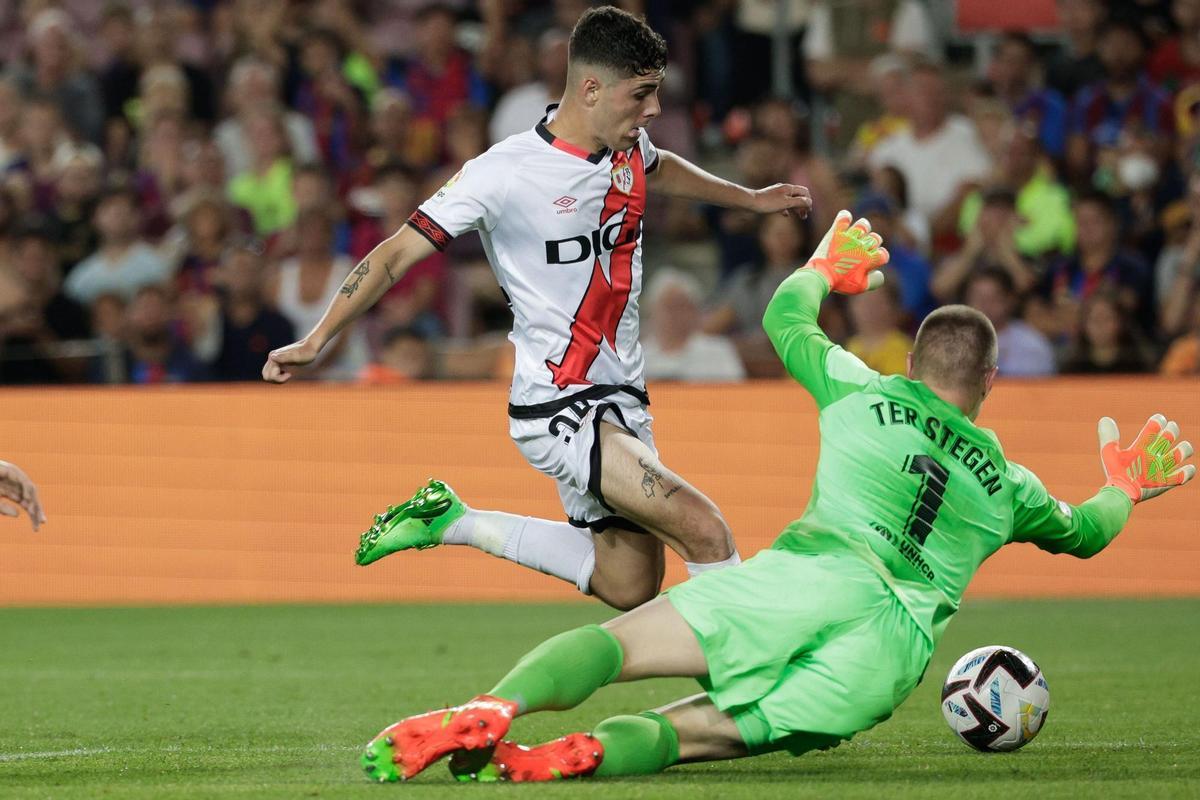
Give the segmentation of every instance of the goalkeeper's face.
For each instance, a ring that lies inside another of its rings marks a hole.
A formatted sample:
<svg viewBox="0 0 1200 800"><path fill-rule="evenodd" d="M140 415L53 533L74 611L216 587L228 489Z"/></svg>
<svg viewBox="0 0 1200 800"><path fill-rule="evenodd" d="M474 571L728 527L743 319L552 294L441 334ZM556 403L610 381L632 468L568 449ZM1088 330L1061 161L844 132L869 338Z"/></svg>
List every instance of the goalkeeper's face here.
<svg viewBox="0 0 1200 800"><path fill-rule="evenodd" d="M623 78L611 73L597 88L591 113L596 138L613 151L627 151L637 143L640 130L661 113L661 105L657 93L663 81L664 71L650 73Z"/></svg>

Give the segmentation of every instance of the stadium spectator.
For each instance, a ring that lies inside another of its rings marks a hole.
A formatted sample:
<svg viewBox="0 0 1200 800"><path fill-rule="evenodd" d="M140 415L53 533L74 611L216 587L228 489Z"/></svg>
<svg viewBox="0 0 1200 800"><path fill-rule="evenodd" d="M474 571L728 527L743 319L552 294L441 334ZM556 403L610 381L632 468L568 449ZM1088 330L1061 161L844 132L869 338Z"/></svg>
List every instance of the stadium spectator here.
<svg viewBox="0 0 1200 800"><path fill-rule="evenodd" d="M908 183L909 203L929 221L936 241L938 235L953 231L963 198L989 174L991 164L977 132L971 122L961 115L950 113L945 78L940 67L930 64L920 64L911 75L908 107L911 129L897 133L880 143L870 157L872 167L891 165L898 168Z"/></svg>
<svg viewBox="0 0 1200 800"><path fill-rule="evenodd" d="M808 121L790 101L776 99L769 99L757 104L753 114L753 128L773 149L773 175L777 177L782 171L788 182L809 187L814 199L810 224L819 229L827 229L839 209L845 207L844 193L830 159L812 151Z"/></svg>
<svg viewBox="0 0 1200 800"><path fill-rule="evenodd" d="M485 107L489 99L487 86L473 64L469 54L456 45L457 13L447 5L433 3L421 8L416 17L416 51L412 58L389 62L385 75L386 84L404 91L411 101L414 114L414 125L441 132L450 116L462 106L468 104Z"/></svg>
<svg viewBox="0 0 1200 800"><path fill-rule="evenodd" d="M1190 308L1200 300L1200 176L1192 176L1186 206L1179 203L1171 216L1184 218L1171 226L1179 239L1164 248L1155 266L1156 299L1159 311L1160 329L1165 338L1169 339L1182 333L1187 326L1187 315Z"/></svg>
<svg viewBox="0 0 1200 800"><path fill-rule="evenodd" d="M931 233L929 221L908 203L908 181L899 169L891 165L885 165L871 170L869 176L869 190L887 197L896 207L900 223L893 232L894 237L923 256L927 257L931 248Z"/></svg>
<svg viewBox="0 0 1200 800"><path fill-rule="evenodd" d="M180 296L211 293L215 288L215 275L235 227L233 211L220 193L198 187L179 197L173 205L176 223L165 239L160 249L168 260L175 276L175 287Z"/></svg>
<svg viewBox="0 0 1200 800"><path fill-rule="evenodd" d="M1077 227L1077 252L1069 257L1060 258L1049 270L1041 281L1030 305L1031 321L1053 340L1063 338L1076 328L1079 306L1098 290L1106 289L1116 293L1124 315L1145 334L1154 330L1155 315L1152 272L1144 259L1135 252L1121 248L1115 208L1110 198L1097 191L1079 196L1074 205Z"/></svg>
<svg viewBox="0 0 1200 800"><path fill-rule="evenodd" d="M489 124L489 136L491 143L497 143L511 135L525 131L534 125L545 115L547 106L558 102L565 90L568 37L562 31L551 29L539 37L537 59L537 78L510 89L499 98Z"/></svg>
<svg viewBox="0 0 1200 800"><path fill-rule="evenodd" d="M1170 14L1178 30L1154 45L1147 62L1147 75L1168 92L1175 92L1184 86L1200 81L1200 2L1196 0L1173 0L1170 4Z"/></svg>
<svg viewBox="0 0 1200 800"><path fill-rule="evenodd" d="M99 87L94 77L84 69L78 46L74 24L69 15L57 8L46 8L33 18L26 33L32 63L9 63L8 74L25 97L36 96L47 99L55 105L69 129L77 136L94 143L100 143L103 129L104 111Z"/></svg>
<svg viewBox="0 0 1200 800"><path fill-rule="evenodd" d="M649 335L642 337L646 379L650 380L673 381L724 382L744 380L746 374L734 344L725 336L709 334L700 331L702 291L698 282L693 276L673 268L662 268L655 274L646 290L645 304L649 326Z"/></svg>
<svg viewBox="0 0 1200 800"><path fill-rule="evenodd" d="M1078 90L1094 81L1103 68L1097 52L1100 27L1106 18L1105 0L1058 0L1058 14L1064 41L1060 52L1050 60L1047 69L1047 84L1061 93L1066 99L1071 100Z"/></svg>
<svg viewBox="0 0 1200 800"><path fill-rule="evenodd" d="M780 283L793 272L812 248L807 241L808 225L791 217L771 215L760 218L758 230L758 242L762 255L759 260L741 265L718 289L716 297L701 326L702 332L712 335L725 335L733 337L749 377L771 377L779 374L780 363L761 326L762 315Z"/></svg>
<svg viewBox="0 0 1200 800"><path fill-rule="evenodd" d="M98 78L107 119L126 116L126 104L136 97L140 70L137 55L137 32L133 9L123 3L110 3L105 6L98 34L104 50L103 58L97 66Z"/></svg>
<svg viewBox="0 0 1200 800"><path fill-rule="evenodd" d="M968 276L964 291L964 302L984 313L996 328L998 343L998 365L1001 377L1042 377L1056 374L1055 351L1047 338L1036 329L1017 316L1020 300L1012 276L1002 269L985 268Z"/></svg>
<svg viewBox="0 0 1200 800"><path fill-rule="evenodd" d="M816 0L811 4L803 39L803 52L808 79L816 91L822 93L833 107L838 123L835 145L838 150L846 149L862 124L866 123L873 109L869 98L874 94L872 80L876 78L874 59L889 54L935 60L940 58L936 33L928 5L918 0L851 5L825 0Z"/></svg>
<svg viewBox="0 0 1200 800"><path fill-rule="evenodd" d="M1013 235L1018 253L1031 258L1070 252L1074 248L1075 226L1068 190L1057 180L1049 163L1045 159L1033 126L1022 124L1009 129L1003 158L999 165L999 174L994 186L1015 193L1015 209L1019 219ZM968 237L977 224L983 207L983 191L974 191L966 197L961 208L958 224L960 235Z"/></svg>
<svg viewBox="0 0 1200 800"><path fill-rule="evenodd" d="M370 116L371 141L366 154L364 167L366 171L356 182L362 184L370 184L371 171L386 164L401 164L413 170L424 170L436 164L440 157L441 146L431 127L414 125L411 103L405 93L393 88L385 88L376 93Z"/></svg>
<svg viewBox="0 0 1200 800"><path fill-rule="evenodd" d="M435 252L425 259L413 265L378 304L382 324L386 327L412 328L427 339L439 337L447 332L448 319L446 289L449 276L448 259L443 252ZM372 213L363 217L354 230L351 254L357 264L380 241L393 234L406 224L409 216L420 201L420 189L412 173L397 164L380 170L369 195Z"/></svg>
<svg viewBox="0 0 1200 800"><path fill-rule="evenodd" d="M207 376L203 365L194 357L186 343L174 329L175 314L171 304L169 291L163 285L151 284L139 288L126 308L122 337L125 347L123 358L127 382L137 384L173 383L202 380Z"/></svg>
<svg viewBox="0 0 1200 800"><path fill-rule="evenodd" d="M1015 119L1022 123L1031 125L1043 150L1052 158L1061 159L1065 153L1067 130L1067 101L1056 89L1039 86L1037 51L1032 39L1026 34L1019 32L1008 32L1000 38L989 72L990 82L997 94L1009 107Z"/></svg>
<svg viewBox="0 0 1200 800"><path fill-rule="evenodd" d="M977 223L968 230L966 241L958 251L944 260L934 275L931 286L933 294L944 303L961 301L964 285L970 275L989 266L1000 268L1008 273L1018 291L1023 294L1036 284L1038 274L1030 263L1019 251L1015 236L1020 219L1017 213L1015 196L1009 189L995 188L982 193Z"/></svg>
<svg viewBox="0 0 1200 800"><path fill-rule="evenodd" d="M187 83L185 92L188 106L188 117L209 125L216 121L216 104L213 80L203 69L180 59L179 32L174 26L178 17L170 7L157 7L151 4L139 10L136 16L136 64L129 64L130 69L124 74L125 86L118 93L127 93L129 100L120 109L135 125L145 116L138 95L142 77L148 70L160 66L168 66L181 70ZM109 109L115 114L118 109Z"/></svg>
<svg viewBox="0 0 1200 800"><path fill-rule="evenodd" d="M134 188L137 193L139 214L141 218L140 229L143 235L152 240L157 240L168 230L172 222L170 204L184 189L183 153L184 141L184 123L178 116L166 115L148 119L141 135L137 170L134 177Z"/></svg>
<svg viewBox="0 0 1200 800"><path fill-rule="evenodd" d="M397 326L389 329L383 335L378 358L363 369L359 376L358 382L369 385L394 385L432 377L433 356L428 338L419 330L411 327Z"/></svg>
<svg viewBox="0 0 1200 800"><path fill-rule="evenodd" d="M846 343L846 349L859 358L870 368L886 375L905 375L907 368L907 356L912 349L913 339L900 328L900 310L897 291L891 283L885 282L881 289L856 295L848 299L848 307L855 333Z"/></svg>
<svg viewBox="0 0 1200 800"><path fill-rule="evenodd" d="M877 115L862 122L858 127L850 144L846 162L852 168L864 168L878 144L895 134L908 130L910 124L906 113L909 71L908 65L904 58L896 54L885 53L872 60L869 67L869 81L876 103L880 110Z"/></svg>
<svg viewBox="0 0 1200 800"><path fill-rule="evenodd" d="M252 217L256 233L261 236L269 236L286 228L296 220L297 210L293 185L294 171L293 162L286 138L282 113L277 107L269 106L257 109L246 116L244 121L252 150L252 169L232 177L228 185L228 197L237 205L247 210Z"/></svg>
<svg viewBox="0 0 1200 800"><path fill-rule="evenodd" d="M82 306L69 298L62 291L62 273L56 241L56 232L52 224L43 218L29 217L23 220L15 232L12 245L12 264L15 274L24 281L32 303L38 310L44 325L44 333L56 340L88 339L90 329L87 312Z"/></svg>
<svg viewBox="0 0 1200 800"><path fill-rule="evenodd" d="M20 277L6 270L0 270L0 382L7 384L40 384L57 382L59 376L54 367L52 353L48 352L42 337L46 323L37 308L29 288Z"/></svg>
<svg viewBox="0 0 1200 800"><path fill-rule="evenodd" d="M1200 298L1194 292L1190 298L1190 304L1187 311L1190 315L1190 330L1181 335L1172 342L1163 359L1160 368L1162 374L1174 377L1195 376L1200 375Z"/></svg>
<svg viewBox="0 0 1200 800"><path fill-rule="evenodd" d="M20 164L23 158L24 148L20 133L24 102L19 89L9 77L0 74L0 175Z"/></svg>
<svg viewBox="0 0 1200 800"><path fill-rule="evenodd" d="M290 322L296 332L311 330L323 315L330 300L340 289L354 265L348 257L332 253L333 223L324 209L309 209L296 218L298 254L281 262L272 289L268 289L268 296L273 297L275 306ZM362 324L340 332L324 350L322 356L306 374L310 377L327 380L350 380L357 377L370 358L368 343Z"/></svg>
<svg viewBox="0 0 1200 800"><path fill-rule="evenodd" d="M145 285L162 283L170 278L169 265L155 250L138 236L137 198L130 187L118 186L105 191L97 206L94 218L100 241L98 250L79 263L68 275L64 287L65 294L78 303L89 305L101 295L113 293L127 300Z"/></svg>
<svg viewBox="0 0 1200 800"><path fill-rule="evenodd" d="M345 77L342 67L345 57L345 45L334 31L318 28L308 32L301 41L300 60L300 77L294 90L293 106L312 122L321 160L336 170L345 171L354 167L360 154L362 131L365 126L363 115L364 99Z"/></svg>
<svg viewBox="0 0 1200 800"><path fill-rule="evenodd" d="M903 321L905 327L914 327L937 305L930 289L932 269L928 261L906 243L905 237L895 235L902 228L897 205L886 195L874 192L868 192L859 198L854 207L855 218L867 217L871 222L872 229L885 239L890 256L888 281L898 294L899 302L907 319Z"/></svg>
<svg viewBox="0 0 1200 800"><path fill-rule="evenodd" d="M17 163L10 168L5 182L25 207L44 207L51 193L55 177L54 162L59 153L74 146L63 123L61 115L54 103L44 98L35 97L25 100L20 126L20 139L22 151Z"/></svg>
<svg viewBox="0 0 1200 800"><path fill-rule="evenodd" d="M59 148L52 163L54 181L43 200L41 211L52 229L59 260L68 272L97 248L97 235L92 221L101 189L104 163L102 155L94 145L86 144Z"/></svg>
<svg viewBox="0 0 1200 800"><path fill-rule="evenodd" d="M1080 318L1075 342L1062 367L1064 374L1111 374L1142 373L1149 370L1152 362L1146 346L1133 325L1128 322L1128 315L1121 298L1112 291L1102 290L1090 294L1080 307Z"/></svg>
<svg viewBox="0 0 1200 800"><path fill-rule="evenodd" d="M282 100L278 71L274 65L247 55L235 63L229 77L228 97L233 114L219 123L215 129L213 136L224 158L225 172L232 178L253 170L253 145L247 129L247 120L262 108L277 106ZM299 163L314 163L319 159L319 153L312 121L302 114L286 108L282 113L290 151Z"/></svg>
<svg viewBox="0 0 1200 800"><path fill-rule="evenodd" d="M1080 90L1072 103L1067 158L1068 173L1081 185L1087 183L1096 164L1096 151L1101 148L1116 147L1122 131L1135 128L1170 138L1174 130L1173 108L1167 93L1150 81L1144 72L1146 45L1144 33L1134 21L1112 20L1105 24L1100 36L1098 53L1102 63L1102 78Z"/></svg>
<svg viewBox="0 0 1200 800"><path fill-rule="evenodd" d="M197 305L194 318L193 352L207 364L210 377L218 381L251 381L261 379L261 366L268 352L291 342L294 337L294 329L290 321L280 313L267 305L263 254L260 246L248 241L235 243L226 249L213 276L218 290L215 298Z"/></svg>

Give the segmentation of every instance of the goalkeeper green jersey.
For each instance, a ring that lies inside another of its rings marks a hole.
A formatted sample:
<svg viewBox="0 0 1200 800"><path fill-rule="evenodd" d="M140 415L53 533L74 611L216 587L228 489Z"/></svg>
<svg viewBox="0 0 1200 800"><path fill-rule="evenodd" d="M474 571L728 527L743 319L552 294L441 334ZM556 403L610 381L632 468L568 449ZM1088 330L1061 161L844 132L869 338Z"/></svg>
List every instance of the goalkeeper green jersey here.
<svg viewBox="0 0 1200 800"><path fill-rule="evenodd" d="M994 433L976 425L958 408L944 401L922 383L899 376L882 376L827 338L816 322L819 306L829 289L826 279L814 270L801 269L784 281L768 306L763 325L790 374L812 394L820 410L821 449L811 499L802 517L790 524L772 546L795 552L852 551L874 567L934 644L960 603L968 582L985 559L1011 541L1031 542L1048 551L1087 557L1103 549L1125 524L1133 505L1120 489L1107 488L1077 507L1052 498L1033 472L1007 459Z"/></svg>

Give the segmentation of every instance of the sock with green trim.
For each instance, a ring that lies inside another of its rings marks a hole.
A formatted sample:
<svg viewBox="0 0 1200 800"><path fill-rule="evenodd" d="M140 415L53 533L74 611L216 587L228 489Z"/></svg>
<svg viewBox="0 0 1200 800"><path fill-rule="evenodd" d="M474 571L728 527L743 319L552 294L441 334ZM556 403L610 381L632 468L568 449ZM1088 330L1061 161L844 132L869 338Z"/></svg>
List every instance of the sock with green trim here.
<svg viewBox="0 0 1200 800"><path fill-rule="evenodd" d="M516 702L521 714L545 710L565 710L580 704L598 689L616 679L623 665L623 651L618 641L611 633L597 625L588 625L558 635L544 642L526 655L488 694L495 697Z"/></svg>
<svg viewBox="0 0 1200 800"><path fill-rule="evenodd" d="M603 760L594 775L598 777L607 777L655 774L676 763L679 758L679 745L678 734L670 722L662 715L652 712L645 712L638 715L624 715L610 718L601 722L592 733L603 745Z"/></svg>

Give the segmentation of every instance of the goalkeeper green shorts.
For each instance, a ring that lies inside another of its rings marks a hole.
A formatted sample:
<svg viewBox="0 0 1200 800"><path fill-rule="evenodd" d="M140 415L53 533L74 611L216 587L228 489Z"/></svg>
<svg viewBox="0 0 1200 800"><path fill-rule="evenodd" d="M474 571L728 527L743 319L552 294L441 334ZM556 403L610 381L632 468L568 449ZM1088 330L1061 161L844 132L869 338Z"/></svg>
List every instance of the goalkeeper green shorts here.
<svg viewBox="0 0 1200 800"><path fill-rule="evenodd" d="M669 600L693 629L706 656L710 674L699 681L716 706L733 717L749 750L754 754L785 748L795 754L830 747L885 720L919 683L932 653L932 645L877 572L854 554L803 554L773 549L761 552L738 567L704 573L668 590Z"/></svg>

